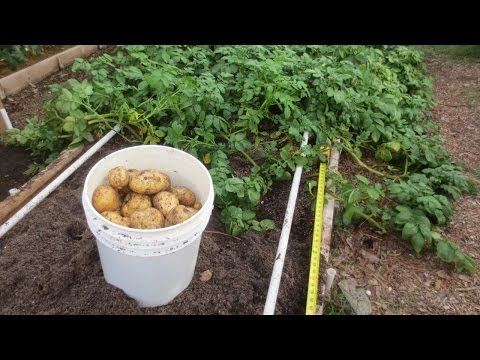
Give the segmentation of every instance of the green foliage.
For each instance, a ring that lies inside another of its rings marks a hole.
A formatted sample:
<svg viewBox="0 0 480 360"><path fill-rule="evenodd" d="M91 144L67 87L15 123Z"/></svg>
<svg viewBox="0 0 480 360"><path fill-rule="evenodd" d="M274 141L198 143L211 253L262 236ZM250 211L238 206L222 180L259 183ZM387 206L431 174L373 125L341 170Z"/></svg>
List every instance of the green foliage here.
<svg viewBox="0 0 480 360"><path fill-rule="evenodd" d="M346 226L364 218L382 231L399 231L418 253L427 245L436 246L440 257L456 263L458 269L473 269L458 249L446 251L432 236L432 226L447 224L452 218L452 201L471 188L456 167L451 164L433 123L425 113L434 104L431 80L425 74L420 52L410 47L395 46L147 46L121 46L114 54L106 54L90 61L77 60L72 69L85 72L89 79L82 82L70 79L64 86L52 85L52 97L46 105L47 114L43 119L31 121L24 130L9 131L11 143L21 144L46 158L66 147L93 140L117 124L122 124L124 133L146 144L164 143L187 151L208 165L214 182L216 206L220 209L220 218L229 233L238 234L249 229L260 231L274 227L270 220L255 218L260 199L271 189L273 182L290 180L296 166L303 165L306 170L326 159L321 149L335 144L342 148L376 180L358 175L354 185L340 176L334 176L339 186L336 196L344 205L342 220ZM362 160L363 154L373 154L379 163L371 167ZM304 130L310 133L309 146L299 146ZM250 165L239 174L236 167L238 163ZM311 193L315 185L312 181L308 186Z"/></svg>
<svg viewBox="0 0 480 360"><path fill-rule="evenodd" d="M37 54L42 52L42 47L37 45L0 45L0 60L3 60L6 64L11 70L16 70L18 65L27 61L28 57L28 53Z"/></svg>

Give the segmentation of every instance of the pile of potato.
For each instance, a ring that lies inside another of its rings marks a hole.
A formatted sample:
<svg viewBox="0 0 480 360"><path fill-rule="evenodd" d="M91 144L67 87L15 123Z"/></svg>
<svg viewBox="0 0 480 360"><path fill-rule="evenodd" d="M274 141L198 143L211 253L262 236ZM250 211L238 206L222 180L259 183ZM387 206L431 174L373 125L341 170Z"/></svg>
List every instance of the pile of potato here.
<svg viewBox="0 0 480 360"><path fill-rule="evenodd" d="M101 185L96 188L93 195L92 203L95 209L110 221L123 226L140 229L151 229L162 228L181 223L193 216L202 206L196 199L195 195L191 190L184 186L171 187L170 178L165 174L157 170L148 170L140 171L119 166L110 170L108 174L108 185Z"/></svg>

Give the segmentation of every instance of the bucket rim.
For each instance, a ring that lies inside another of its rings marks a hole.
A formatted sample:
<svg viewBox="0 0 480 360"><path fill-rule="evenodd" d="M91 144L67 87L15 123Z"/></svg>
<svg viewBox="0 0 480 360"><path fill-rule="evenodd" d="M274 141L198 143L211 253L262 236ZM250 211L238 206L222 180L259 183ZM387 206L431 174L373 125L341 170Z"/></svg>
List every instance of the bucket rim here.
<svg viewBox="0 0 480 360"><path fill-rule="evenodd" d="M96 162L96 163L89 171L85 179L82 192L82 195L85 199L87 205L91 211L101 219L114 228L121 230L125 230L138 232L146 234L168 232L180 228L188 223L192 222L197 219L206 211L211 211L210 206L206 206L211 202L213 206L214 194L214 190L212 178L208 170L202 162L192 155L182 150L170 146L160 145L139 145L125 148L115 151L105 156ZM168 149L185 155L190 158L195 162L199 164L201 169L206 173L211 191L201 209L193 216L181 223L162 228L148 229L140 229L123 226L115 223L107 219L95 209L90 198L87 196L87 184L95 170L99 165L110 157L120 153L134 150L140 148L149 148Z"/></svg>

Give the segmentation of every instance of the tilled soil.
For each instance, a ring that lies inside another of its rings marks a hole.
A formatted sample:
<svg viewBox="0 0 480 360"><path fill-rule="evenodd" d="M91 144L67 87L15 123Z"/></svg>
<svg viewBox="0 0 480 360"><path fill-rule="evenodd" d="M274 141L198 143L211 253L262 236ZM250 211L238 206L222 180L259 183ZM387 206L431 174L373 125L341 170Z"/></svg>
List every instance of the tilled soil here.
<svg viewBox="0 0 480 360"><path fill-rule="evenodd" d="M217 218L215 211L202 239L194 277L190 285L168 305L154 308L141 308L121 291L105 282L94 238L87 226L81 203L81 193L85 177L91 167L103 156L128 145L117 139L110 142L89 160L54 192L0 240L0 314L262 314L268 288L282 223L291 184L287 182L279 184L263 200L258 218L268 217L274 219L278 229L263 233L249 232L235 238L225 234ZM276 310L276 314L303 314L305 307L313 216L310 207L310 198L301 190L293 223ZM207 282L200 281L200 274L209 269L213 275Z"/></svg>

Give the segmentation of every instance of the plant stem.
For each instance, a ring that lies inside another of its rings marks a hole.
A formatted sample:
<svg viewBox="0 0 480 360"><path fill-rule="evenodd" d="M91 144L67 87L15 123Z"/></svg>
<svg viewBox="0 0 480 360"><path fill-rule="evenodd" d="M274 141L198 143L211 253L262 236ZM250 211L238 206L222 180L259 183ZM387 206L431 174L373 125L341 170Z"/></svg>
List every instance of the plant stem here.
<svg viewBox="0 0 480 360"><path fill-rule="evenodd" d="M266 97L264 101L259 109L260 112L262 112L265 107L270 99L271 98Z"/></svg>
<svg viewBox="0 0 480 360"><path fill-rule="evenodd" d="M229 237L231 237L237 240L243 241L242 240L242 239L238 237L222 232L218 231L210 230L206 230L203 232L208 233L210 233L222 235Z"/></svg>
<svg viewBox="0 0 480 360"><path fill-rule="evenodd" d="M137 130L134 130L134 128L127 124L125 126L124 124L125 128L126 128L138 139L142 139L142 136L135 131Z"/></svg>
<svg viewBox="0 0 480 360"><path fill-rule="evenodd" d="M407 175L408 165L408 157L405 153L406 156L405 163L404 171L402 175L402 177L405 177Z"/></svg>
<svg viewBox="0 0 480 360"><path fill-rule="evenodd" d="M258 164L243 150L238 149L240 150L238 150L253 166L258 167ZM224 134L220 134L220 137L223 138L229 142L231 140Z"/></svg>
<svg viewBox="0 0 480 360"><path fill-rule="evenodd" d="M110 118L110 116L114 116L116 114L112 113L110 113L101 115L100 114L90 115L85 116L84 119L89 123L87 124L92 124L102 122L113 121L117 122L117 120L115 119Z"/></svg>
<svg viewBox="0 0 480 360"><path fill-rule="evenodd" d="M372 224L384 232L384 233L387 232L386 228L380 224L371 217L368 215L364 213L359 211L355 211L355 213L359 215Z"/></svg>
<svg viewBox="0 0 480 360"><path fill-rule="evenodd" d="M244 151L243 150L239 150L243 155L253 166L258 167L259 167L257 163Z"/></svg>
<svg viewBox="0 0 480 360"><path fill-rule="evenodd" d="M184 137L186 138L179 141L180 142L192 143L193 142L197 144L209 147L217 147L217 144L212 144L200 141L190 137Z"/></svg>
<svg viewBox="0 0 480 360"><path fill-rule="evenodd" d="M404 176L405 175L399 176L394 176L387 174L383 173L372 168L366 164L356 156L352 149L345 145L344 147L346 151L350 154L355 161L359 165L370 172L382 177L384 177L395 180L399 178Z"/></svg>

